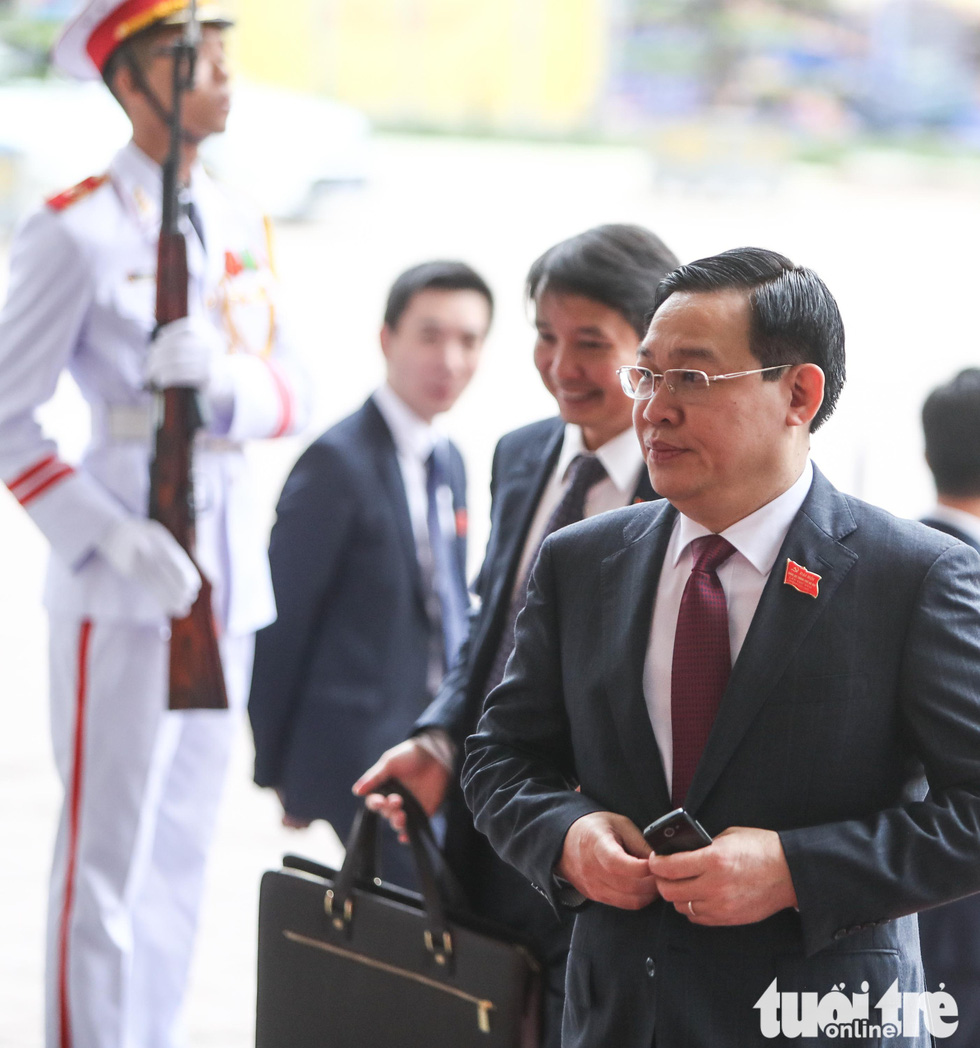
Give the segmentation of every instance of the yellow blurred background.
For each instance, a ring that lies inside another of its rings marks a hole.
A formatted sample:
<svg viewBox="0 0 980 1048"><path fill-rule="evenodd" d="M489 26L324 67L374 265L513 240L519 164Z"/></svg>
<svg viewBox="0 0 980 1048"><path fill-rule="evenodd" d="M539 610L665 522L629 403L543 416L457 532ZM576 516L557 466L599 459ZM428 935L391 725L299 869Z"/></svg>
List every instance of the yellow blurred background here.
<svg viewBox="0 0 980 1048"><path fill-rule="evenodd" d="M258 80L336 97L360 107L374 119L384 123L412 124L421 120L451 126L487 127L568 128L584 123L599 93L605 63L607 22L601 0L500 0L490 5L457 0L292 0L284 17L284 6L261 0L239 0L235 7L240 19L235 47L238 68Z"/></svg>

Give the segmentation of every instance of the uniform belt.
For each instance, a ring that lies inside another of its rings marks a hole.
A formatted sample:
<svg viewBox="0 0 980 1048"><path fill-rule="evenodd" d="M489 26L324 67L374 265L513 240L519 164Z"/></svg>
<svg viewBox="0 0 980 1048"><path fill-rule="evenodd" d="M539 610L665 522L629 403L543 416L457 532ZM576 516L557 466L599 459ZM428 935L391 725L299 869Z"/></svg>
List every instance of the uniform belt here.
<svg viewBox="0 0 980 1048"><path fill-rule="evenodd" d="M142 405L104 405L97 414L102 417L100 427L93 418L94 427L107 443L148 443L153 439L158 415L156 404L151 403ZM242 449L241 443L222 436L200 432L196 439L196 444L201 450L216 453L236 452Z"/></svg>
<svg viewBox="0 0 980 1048"><path fill-rule="evenodd" d="M150 440L154 433L157 415L155 403L139 405L105 405L102 409L102 432L106 441L110 443L124 443L137 442L144 443Z"/></svg>
<svg viewBox="0 0 980 1048"><path fill-rule="evenodd" d="M242 444L226 437L214 435L204 432L199 432L196 438L195 444L198 449L209 452L220 453L240 452L244 448Z"/></svg>

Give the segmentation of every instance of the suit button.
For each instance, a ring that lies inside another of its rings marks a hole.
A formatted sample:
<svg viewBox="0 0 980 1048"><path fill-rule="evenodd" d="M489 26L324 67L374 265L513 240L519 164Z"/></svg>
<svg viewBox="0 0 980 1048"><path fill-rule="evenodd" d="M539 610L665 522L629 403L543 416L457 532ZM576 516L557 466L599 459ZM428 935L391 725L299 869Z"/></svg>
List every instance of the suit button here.
<svg viewBox="0 0 980 1048"><path fill-rule="evenodd" d="M655 976L656 967L654 962L651 957L647 957L645 963L645 967L647 975L652 978Z"/></svg>

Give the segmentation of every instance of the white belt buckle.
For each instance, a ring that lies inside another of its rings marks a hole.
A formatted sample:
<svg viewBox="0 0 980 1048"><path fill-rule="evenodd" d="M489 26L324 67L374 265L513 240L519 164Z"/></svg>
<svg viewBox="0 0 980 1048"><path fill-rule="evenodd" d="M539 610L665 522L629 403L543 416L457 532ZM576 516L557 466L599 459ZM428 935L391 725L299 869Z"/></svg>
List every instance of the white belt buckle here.
<svg viewBox="0 0 980 1048"><path fill-rule="evenodd" d="M112 405L106 409L106 432L111 442L144 442L150 439L154 433L155 412L152 405Z"/></svg>

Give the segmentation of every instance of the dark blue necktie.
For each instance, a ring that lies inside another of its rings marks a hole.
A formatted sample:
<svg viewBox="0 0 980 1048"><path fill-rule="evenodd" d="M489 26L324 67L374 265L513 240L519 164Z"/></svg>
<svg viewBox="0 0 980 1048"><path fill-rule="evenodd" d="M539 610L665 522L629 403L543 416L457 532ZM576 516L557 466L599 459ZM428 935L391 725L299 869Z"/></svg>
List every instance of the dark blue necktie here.
<svg viewBox="0 0 980 1048"><path fill-rule="evenodd" d="M448 489L448 449L443 443L435 447L426 462L427 484L427 518L429 539L433 565L432 588L438 598L441 612L441 629L446 670L450 667L465 636L468 600L457 554L457 539L455 533L445 534L440 517L438 493L441 487Z"/></svg>
<svg viewBox="0 0 980 1048"><path fill-rule="evenodd" d="M185 208L190 222L197 235L206 254L206 244L204 232L203 222L200 211L193 199L188 198L185 202Z"/></svg>

